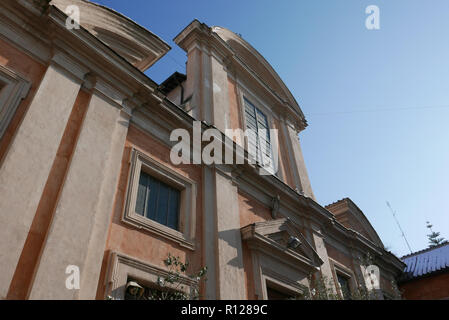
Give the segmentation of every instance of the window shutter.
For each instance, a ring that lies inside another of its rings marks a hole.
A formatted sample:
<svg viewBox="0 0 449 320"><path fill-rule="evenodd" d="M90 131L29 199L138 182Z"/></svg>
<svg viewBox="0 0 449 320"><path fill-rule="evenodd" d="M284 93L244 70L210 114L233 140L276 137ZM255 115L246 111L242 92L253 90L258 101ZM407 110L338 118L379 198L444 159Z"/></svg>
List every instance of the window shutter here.
<svg viewBox="0 0 449 320"><path fill-rule="evenodd" d="M264 157L263 159L261 152L264 152L266 158L273 159L272 155L271 144L268 122L267 118L264 113L257 108L250 102L246 99L244 99L245 105L245 109L246 129L252 130L256 134L252 136L248 135L247 137L248 141L248 151L250 152L254 150L255 154L254 155L258 163L263 164Z"/></svg>

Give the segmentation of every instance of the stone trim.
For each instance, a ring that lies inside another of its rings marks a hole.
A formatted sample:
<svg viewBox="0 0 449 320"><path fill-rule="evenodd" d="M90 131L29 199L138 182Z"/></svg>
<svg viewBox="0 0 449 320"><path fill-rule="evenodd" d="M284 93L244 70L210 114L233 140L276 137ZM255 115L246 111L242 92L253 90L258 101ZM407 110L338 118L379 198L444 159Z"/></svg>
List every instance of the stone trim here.
<svg viewBox="0 0 449 320"><path fill-rule="evenodd" d="M1 139L14 115L17 108L21 101L25 98L29 91L31 87L31 83L27 80L10 69L0 65L0 139Z"/></svg>
<svg viewBox="0 0 449 320"><path fill-rule="evenodd" d="M262 250L258 250L250 247L252 258L255 289L255 293L258 299L268 300L267 291L267 281L272 282L288 291L300 294L304 294L308 287L307 273L301 271L297 269L291 268L291 264L286 264L282 261L265 254ZM296 279L301 279L301 275L307 285ZM279 272L280 269L284 272Z"/></svg>
<svg viewBox="0 0 449 320"><path fill-rule="evenodd" d="M355 275L353 271L335 260L329 257L329 260L332 272L334 282L335 286L336 287L339 294L343 296L337 277L337 274L340 274L347 278L348 278L351 293L353 293L357 288L358 287Z"/></svg>
<svg viewBox="0 0 449 320"><path fill-rule="evenodd" d="M252 257L255 286L255 292L259 299L267 299L267 281L271 282L287 291L300 295L304 294L309 285L308 278L309 275L318 271L320 266L323 262L300 232L286 219L279 219L270 221L252 224L242 228L242 239L247 242ZM298 237L301 243L300 249L302 253L295 251L298 249L291 249L276 240L272 239L272 235L277 235L283 232Z"/></svg>
<svg viewBox="0 0 449 320"><path fill-rule="evenodd" d="M307 293L309 288L306 286L290 279L284 276L269 269L264 268L262 274L262 296L264 300L268 300L267 285L269 283L273 284L277 287L281 288L281 291L287 291L292 294L303 295Z"/></svg>
<svg viewBox="0 0 449 320"><path fill-rule="evenodd" d="M132 148L131 157L131 166L128 184L125 208L122 217L123 222L156 234L160 236L176 242L180 245L191 250L195 250L196 203L197 187L195 182L181 175L172 169L167 167L141 152ZM181 191L180 210L180 222L179 231L170 228L140 215L135 212L138 184L141 170Z"/></svg>
<svg viewBox="0 0 449 320"><path fill-rule="evenodd" d="M107 278L105 297L109 296L116 300L124 300L127 281L129 276L141 281L145 284L157 284L158 277L164 278L170 275L168 271L152 264L145 262L119 252L112 252L109 258L109 266ZM176 289L191 295L192 292L192 288L198 284L198 282L188 277L180 275L180 283L185 286L181 289L180 287Z"/></svg>

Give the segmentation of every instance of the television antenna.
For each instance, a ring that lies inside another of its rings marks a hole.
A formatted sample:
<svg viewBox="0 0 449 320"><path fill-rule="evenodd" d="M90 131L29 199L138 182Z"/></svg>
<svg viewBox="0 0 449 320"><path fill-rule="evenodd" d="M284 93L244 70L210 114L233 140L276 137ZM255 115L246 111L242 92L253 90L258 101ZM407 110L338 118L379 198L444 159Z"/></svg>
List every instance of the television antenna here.
<svg viewBox="0 0 449 320"><path fill-rule="evenodd" d="M390 210L397 225L404 239L411 254L413 253L408 241L402 228L396 216L396 212L393 209L388 201L386 201L386 203Z"/></svg>

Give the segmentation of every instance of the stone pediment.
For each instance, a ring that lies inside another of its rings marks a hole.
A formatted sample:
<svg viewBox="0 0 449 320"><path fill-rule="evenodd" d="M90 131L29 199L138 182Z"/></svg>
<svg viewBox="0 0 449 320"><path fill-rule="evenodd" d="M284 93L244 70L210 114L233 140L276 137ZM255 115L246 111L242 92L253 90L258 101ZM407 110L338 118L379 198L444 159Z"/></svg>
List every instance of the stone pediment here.
<svg viewBox="0 0 449 320"><path fill-rule="evenodd" d="M68 6L74 5L79 8L80 14L80 25L117 53L119 55L137 68L142 71L146 70L162 57L170 50L170 46L157 36L150 31L142 27L130 19L115 11L104 6L85 0L52 0L51 3L65 13Z"/></svg>
<svg viewBox="0 0 449 320"><path fill-rule="evenodd" d="M243 240L248 242L249 247L254 250L259 250L278 259L283 260L291 265L295 265L309 271L318 271L323 262L314 249L309 243L299 229L288 219L282 218L263 222L259 222L245 226L241 230Z"/></svg>
<svg viewBox="0 0 449 320"><path fill-rule="evenodd" d="M332 213L337 221L347 228L355 231L369 240L373 242L382 248L384 247L382 241L373 227L365 215L352 200L348 198L345 198L341 200L326 206L325 208Z"/></svg>

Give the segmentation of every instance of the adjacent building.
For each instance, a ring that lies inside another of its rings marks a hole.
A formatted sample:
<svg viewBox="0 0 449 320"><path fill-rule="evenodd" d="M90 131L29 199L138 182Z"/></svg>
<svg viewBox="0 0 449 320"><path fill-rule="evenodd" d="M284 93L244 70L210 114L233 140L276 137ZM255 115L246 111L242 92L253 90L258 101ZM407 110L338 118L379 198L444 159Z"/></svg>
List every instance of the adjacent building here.
<svg viewBox="0 0 449 320"><path fill-rule="evenodd" d="M0 270L0 299L125 299L126 284L132 281L147 287L158 287L157 278L168 274L164 261L169 253L189 261L189 272L208 266L208 280L199 284L201 299L269 299L305 296L314 279L326 279L330 290L340 297L351 298L348 294L366 286L367 252L379 270L377 291L379 299L395 297L394 285L405 264L387 251L363 212L348 198L325 207L316 202L301 149L301 132L308 126L303 112L289 90L269 63L241 36L223 27L211 27L194 20L173 39L187 54L186 74L176 73L159 85L143 73L168 52L171 47L156 35L117 12L85 0L2 0L0 4ZM233 157L244 156L244 164L206 163L195 157L195 149L188 156L192 163L174 164L169 154L177 142L170 138L175 129L182 129L195 139L195 135L214 137ZM278 155L278 170L262 175L259 163L251 161L250 146L263 140L270 142ZM68 28L67 7L72 5L79 9L81 28ZM276 129L277 136L244 136L244 129ZM79 269L79 288L67 285L68 277ZM185 278L183 291L196 285L195 280Z"/></svg>
<svg viewBox="0 0 449 320"><path fill-rule="evenodd" d="M401 259L406 265L404 273L399 279L399 287L404 298L408 300L449 300L449 243L444 243L439 245L404 256Z"/></svg>

